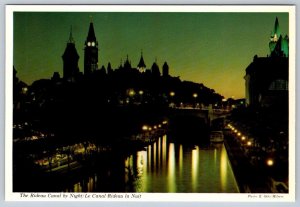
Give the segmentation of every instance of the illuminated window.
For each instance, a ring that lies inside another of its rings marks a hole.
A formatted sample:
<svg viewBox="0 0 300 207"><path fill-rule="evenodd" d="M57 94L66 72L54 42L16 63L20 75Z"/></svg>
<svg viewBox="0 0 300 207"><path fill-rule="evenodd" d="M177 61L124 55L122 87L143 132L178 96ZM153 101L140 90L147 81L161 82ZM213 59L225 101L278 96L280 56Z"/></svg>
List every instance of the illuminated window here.
<svg viewBox="0 0 300 207"><path fill-rule="evenodd" d="M270 86L269 89L270 90L276 91L281 90L288 90L288 81L286 80L278 79L274 81L273 81Z"/></svg>

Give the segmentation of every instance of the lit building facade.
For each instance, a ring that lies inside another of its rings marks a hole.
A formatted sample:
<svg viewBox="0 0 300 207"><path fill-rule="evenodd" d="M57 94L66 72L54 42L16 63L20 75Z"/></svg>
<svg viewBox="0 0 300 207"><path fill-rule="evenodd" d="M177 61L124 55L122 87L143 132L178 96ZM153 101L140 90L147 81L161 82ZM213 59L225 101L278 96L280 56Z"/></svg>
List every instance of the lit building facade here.
<svg viewBox="0 0 300 207"><path fill-rule="evenodd" d="M288 37L287 35L283 38L280 32L279 23L277 18L276 18L273 32L272 32L269 44L270 50L270 56L266 57L259 57L256 55L254 56L253 61L246 69L245 82L246 104L247 106L262 107L266 107L278 105L282 106L287 104L288 100L288 57Z"/></svg>

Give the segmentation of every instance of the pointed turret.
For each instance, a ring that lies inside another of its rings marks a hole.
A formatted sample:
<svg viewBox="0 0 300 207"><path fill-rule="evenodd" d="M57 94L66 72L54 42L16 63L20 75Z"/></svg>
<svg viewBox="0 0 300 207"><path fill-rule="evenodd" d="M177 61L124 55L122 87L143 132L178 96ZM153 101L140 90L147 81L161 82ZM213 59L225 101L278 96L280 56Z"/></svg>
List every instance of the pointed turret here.
<svg viewBox="0 0 300 207"><path fill-rule="evenodd" d="M280 31L279 22L277 16L276 18L274 28L273 35L275 35L276 34L278 38L279 38L281 34Z"/></svg>
<svg viewBox="0 0 300 207"><path fill-rule="evenodd" d="M143 57L143 53L141 50L141 56L138 66L137 64L137 69L141 72L145 72L146 68L146 67Z"/></svg>
<svg viewBox="0 0 300 207"><path fill-rule="evenodd" d="M152 72L152 75L156 77L159 77L160 75L159 67L157 63L157 62L156 58L155 61L152 66L151 68Z"/></svg>
<svg viewBox="0 0 300 207"><path fill-rule="evenodd" d="M113 72L111 65L111 63L109 61L107 68L107 74L112 74Z"/></svg>
<svg viewBox="0 0 300 207"><path fill-rule="evenodd" d="M128 54L126 60L124 64L124 69L131 69L131 64L128 58Z"/></svg>
<svg viewBox="0 0 300 207"><path fill-rule="evenodd" d="M164 62L163 67L163 77L168 77L169 75L169 67L167 63L168 62Z"/></svg>
<svg viewBox="0 0 300 207"><path fill-rule="evenodd" d="M273 31L272 30L270 41L273 42L277 42L281 35L280 31L278 18L276 16L276 18Z"/></svg>
<svg viewBox="0 0 300 207"><path fill-rule="evenodd" d="M94 28L92 18L89 26L89 31L88 32L87 41L93 42L91 41L96 41L96 38Z"/></svg>

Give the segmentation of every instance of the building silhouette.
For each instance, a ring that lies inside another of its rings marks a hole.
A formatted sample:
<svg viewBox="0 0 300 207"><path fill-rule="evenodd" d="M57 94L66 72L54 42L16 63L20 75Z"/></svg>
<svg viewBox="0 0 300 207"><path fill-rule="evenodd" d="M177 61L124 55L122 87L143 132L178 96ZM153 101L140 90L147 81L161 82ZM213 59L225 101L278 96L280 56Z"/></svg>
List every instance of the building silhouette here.
<svg viewBox="0 0 300 207"><path fill-rule="evenodd" d="M87 37L84 46L85 44L84 51L84 73L85 75L89 75L93 73L98 67L98 43L96 39L93 23L91 20L89 27L89 29Z"/></svg>
<svg viewBox="0 0 300 207"><path fill-rule="evenodd" d="M269 44L270 50L270 55L266 57L259 57L256 55L254 56L253 61L246 69L245 81L246 97L246 105L249 106L259 107L280 106L286 105L288 101L288 44L288 36L283 37L280 32L278 18L276 18L273 32L272 32Z"/></svg>
<svg viewBox="0 0 300 207"><path fill-rule="evenodd" d="M159 67L157 63L157 60L154 60L156 61L152 64L151 71L154 77L159 77L160 76L160 72Z"/></svg>
<svg viewBox="0 0 300 207"><path fill-rule="evenodd" d="M63 64L63 79L66 81L70 82L74 82L79 72L78 64L79 56L76 49L75 44L75 42L72 35L72 27L71 29L69 39L67 43L67 45L63 55L62 54Z"/></svg>
<svg viewBox="0 0 300 207"><path fill-rule="evenodd" d="M168 77L169 75L169 67L167 63L168 62L164 62L163 67L163 77Z"/></svg>
<svg viewBox="0 0 300 207"><path fill-rule="evenodd" d="M143 52L141 52L141 55L139 63L137 66L137 69L142 73L146 71L146 65L143 58Z"/></svg>
<svg viewBox="0 0 300 207"><path fill-rule="evenodd" d="M127 54L127 56L123 66L123 69L127 70L132 69L131 62L130 60L129 62L128 56Z"/></svg>

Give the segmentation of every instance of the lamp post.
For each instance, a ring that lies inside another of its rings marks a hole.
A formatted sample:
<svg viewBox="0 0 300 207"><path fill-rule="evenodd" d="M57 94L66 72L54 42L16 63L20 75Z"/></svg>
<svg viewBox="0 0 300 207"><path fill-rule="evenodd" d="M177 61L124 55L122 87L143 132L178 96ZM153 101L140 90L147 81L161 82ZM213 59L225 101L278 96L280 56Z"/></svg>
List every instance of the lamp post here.
<svg viewBox="0 0 300 207"><path fill-rule="evenodd" d="M173 97L175 96L175 92L173 91L171 91L169 95L170 95L171 104L170 102L171 107L174 107L175 105L173 98L174 99Z"/></svg>
<svg viewBox="0 0 300 207"><path fill-rule="evenodd" d="M197 93L193 93L194 103L194 108L196 108L196 100L198 96L198 94Z"/></svg>

